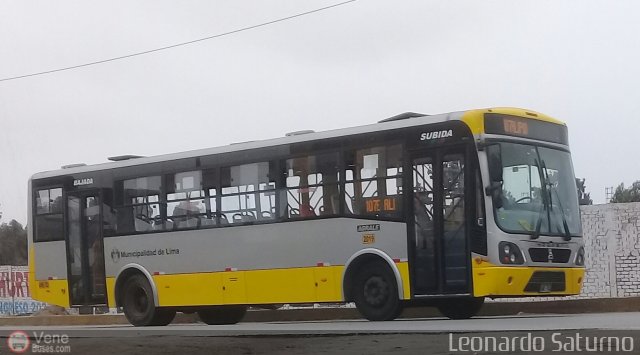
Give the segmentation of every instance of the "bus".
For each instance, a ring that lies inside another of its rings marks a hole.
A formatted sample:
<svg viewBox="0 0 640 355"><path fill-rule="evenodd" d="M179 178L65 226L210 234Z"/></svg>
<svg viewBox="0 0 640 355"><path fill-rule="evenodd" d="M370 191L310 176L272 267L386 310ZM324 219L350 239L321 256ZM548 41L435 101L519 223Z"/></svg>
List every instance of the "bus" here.
<svg viewBox="0 0 640 355"><path fill-rule="evenodd" d="M34 299L68 308L107 307L119 309L134 326L167 325L177 312L196 313L205 324L232 324L241 321L248 307L272 307L280 304L353 303L364 318L375 321L394 320L406 306L436 306L445 317L464 320L477 314L486 298L577 295L581 292L585 259L577 194L565 123L540 113L516 108L490 108L434 115L404 113L369 125L321 132L298 131L279 138L151 157L123 156L109 158L111 162L94 165L77 164L33 175L29 183L29 259L31 291Z"/></svg>

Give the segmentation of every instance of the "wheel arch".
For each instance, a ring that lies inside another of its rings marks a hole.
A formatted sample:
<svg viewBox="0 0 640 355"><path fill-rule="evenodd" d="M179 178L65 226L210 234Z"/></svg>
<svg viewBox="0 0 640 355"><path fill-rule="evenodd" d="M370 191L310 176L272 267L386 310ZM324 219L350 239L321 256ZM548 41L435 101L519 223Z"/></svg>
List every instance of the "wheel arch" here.
<svg viewBox="0 0 640 355"><path fill-rule="evenodd" d="M159 305L157 288L151 274L142 266L133 262L122 267L117 273L116 278L114 289L115 299L116 303L116 307L120 307L122 304L122 289L127 279L132 276L138 274L142 275L146 278L150 285L153 293L154 306L158 307Z"/></svg>
<svg viewBox="0 0 640 355"><path fill-rule="evenodd" d="M387 264L393 273L396 280L398 292L398 296L400 300L404 300L403 281L400 272L396 264L390 256L381 250L373 248L365 248L367 249L362 249L355 253L347 260L342 277L342 297L345 302L353 302L353 296L352 290L353 282L353 278L357 269L366 263L375 261L385 263Z"/></svg>

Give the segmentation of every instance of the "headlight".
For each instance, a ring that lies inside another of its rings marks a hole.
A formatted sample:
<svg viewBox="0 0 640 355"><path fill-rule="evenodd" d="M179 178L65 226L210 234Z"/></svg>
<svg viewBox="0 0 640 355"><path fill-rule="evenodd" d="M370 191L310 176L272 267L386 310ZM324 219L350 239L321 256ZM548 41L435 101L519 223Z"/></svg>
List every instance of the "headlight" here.
<svg viewBox="0 0 640 355"><path fill-rule="evenodd" d="M524 259L520 250L514 243L508 242L500 242L498 246L499 248L499 256L501 264L516 264L516 265L524 263Z"/></svg>
<svg viewBox="0 0 640 355"><path fill-rule="evenodd" d="M575 264L578 266L584 266L585 258L585 252L584 247L581 247L578 252L575 259Z"/></svg>

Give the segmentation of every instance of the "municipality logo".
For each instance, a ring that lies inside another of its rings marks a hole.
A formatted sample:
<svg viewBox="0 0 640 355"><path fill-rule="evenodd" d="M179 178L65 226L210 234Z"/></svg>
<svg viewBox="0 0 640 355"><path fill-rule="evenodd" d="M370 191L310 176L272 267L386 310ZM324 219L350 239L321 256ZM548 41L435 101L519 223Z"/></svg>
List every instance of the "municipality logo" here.
<svg viewBox="0 0 640 355"><path fill-rule="evenodd" d="M120 259L120 252L117 248L113 248L111 252L111 258L114 263L118 263Z"/></svg>

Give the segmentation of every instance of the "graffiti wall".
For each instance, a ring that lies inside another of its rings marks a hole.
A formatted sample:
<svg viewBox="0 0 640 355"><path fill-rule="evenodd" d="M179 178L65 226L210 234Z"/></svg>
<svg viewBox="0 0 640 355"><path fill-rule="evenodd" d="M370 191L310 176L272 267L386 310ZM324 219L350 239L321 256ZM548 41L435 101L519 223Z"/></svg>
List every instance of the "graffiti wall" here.
<svg viewBox="0 0 640 355"><path fill-rule="evenodd" d="M27 266L0 266L0 315L13 315L30 314L38 311L46 306L47 304L31 299L28 280L29 275Z"/></svg>

